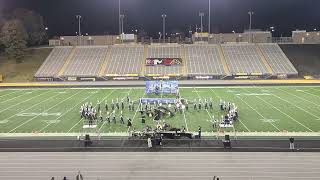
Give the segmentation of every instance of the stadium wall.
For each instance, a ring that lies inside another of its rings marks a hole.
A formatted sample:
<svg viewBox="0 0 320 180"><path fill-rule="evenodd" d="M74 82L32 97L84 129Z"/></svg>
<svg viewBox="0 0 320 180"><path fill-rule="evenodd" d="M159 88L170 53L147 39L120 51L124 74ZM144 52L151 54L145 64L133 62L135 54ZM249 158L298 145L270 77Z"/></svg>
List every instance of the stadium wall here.
<svg viewBox="0 0 320 180"><path fill-rule="evenodd" d="M320 44L279 44L280 47L298 71L300 76L315 76L319 78L320 78Z"/></svg>

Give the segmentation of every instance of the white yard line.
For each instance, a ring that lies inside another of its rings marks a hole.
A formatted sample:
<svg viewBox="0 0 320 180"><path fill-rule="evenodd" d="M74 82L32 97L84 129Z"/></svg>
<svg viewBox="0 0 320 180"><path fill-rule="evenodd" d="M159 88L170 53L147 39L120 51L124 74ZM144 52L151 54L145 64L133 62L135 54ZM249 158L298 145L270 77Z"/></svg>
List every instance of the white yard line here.
<svg viewBox="0 0 320 180"><path fill-rule="evenodd" d="M10 133L14 131L18 128L28 123L34 119L40 116L41 113L28 120L22 123L16 127L10 130L8 133ZM47 112L51 109L53 109L53 108L67 100L80 93L82 91L78 91L78 92L61 101L48 109L47 109L44 111L42 112ZM59 93L58 95L60 95Z"/></svg>
<svg viewBox="0 0 320 180"><path fill-rule="evenodd" d="M320 105L313 102L300 97L296 95L286 91L280 88L277 89L281 91L282 91L290 95L297 97L297 98L307 102L314 105L319 106L320 106ZM306 92L302 91L300 91L304 93Z"/></svg>
<svg viewBox="0 0 320 180"><path fill-rule="evenodd" d="M49 93L51 91L47 91L44 93L40 94L36 96L34 96L26 100L13 105L6 108L7 109L2 109L0 112L0 113L13 107L23 103L31 100L42 95Z"/></svg>
<svg viewBox="0 0 320 180"><path fill-rule="evenodd" d="M135 117L137 113L140 109L140 103L139 101L139 106L138 106L132 119L132 124L133 124ZM145 91L142 97L143 98L144 98L146 94ZM129 128L128 127L127 132L129 132Z"/></svg>
<svg viewBox="0 0 320 180"><path fill-rule="evenodd" d="M18 91L16 91L3 95L1 95L0 98L3 97L4 97L17 92Z"/></svg>
<svg viewBox="0 0 320 180"><path fill-rule="evenodd" d="M256 97L261 100L267 104L280 112L294 121L310 131L313 132L313 130L312 130L300 122L293 118L289 115L279 109L270 103L261 98L257 96Z"/></svg>
<svg viewBox="0 0 320 180"><path fill-rule="evenodd" d="M311 95L315 97L320 98L320 96L318 96L318 95L307 92L303 91L299 91L310 95ZM320 91L316 89L314 89L317 91ZM313 89L315 88L310 88Z"/></svg>
<svg viewBox="0 0 320 180"><path fill-rule="evenodd" d="M238 98L243 102L249 107L253 110L258 114L260 114L258 115L264 119L268 119L264 117L261 113L251 106L245 101L241 98L238 96L236 97ZM280 131L280 129L272 123L270 122L269 122L273 127L279 131Z"/></svg>
<svg viewBox="0 0 320 180"><path fill-rule="evenodd" d="M42 101L33 105L28 108L18 112L18 113L15 114L3 120L8 120L16 116L21 113L33 108L34 107L40 104L42 104L42 103L47 101L53 98L55 98L55 97L60 95L61 94L56 94L58 95L53 96Z"/></svg>
<svg viewBox="0 0 320 180"><path fill-rule="evenodd" d="M238 118L239 122L243 125L248 132L252 132L251 131L240 119L241 118ZM221 99L220 95L219 97L210 87L210 89L217 98Z"/></svg>
<svg viewBox="0 0 320 180"><path fill-rule="evenodd" d="M4 103L15 99L25 95L27 94L22 94L17 96L16 96L12 98L8 99L4 101L1 101L0 103ZM30 93L31 94L34 92Z"/></svg>
<svg viewBox="0 0 320 180"><path fill-rule="evenodd" d="M197 92L195 88L194 87L194 91L197 93L198 97L202 99L203 98L199 95L198 90ZM207 109L206 110L207 114L208 112L209 119L210 121L212 117Z"/></svg>
<svg viewBox="0 0 320 180"><path fill-rule="evenodd" d="M307 111L304 109L296 105L291 103L291 102L284 99L276 95L271 93L273 96L279 98L279 99L288 103L305 112L308 114L309 114L314 117L318 119L319 118L320 118L319 116L313 115L315 114L308 112L310 111Z"/></svg>
<svg viewBox="0 0 320 180"><path fill-rule="evenodd" d="M78 105L79 107L79 104L83 103L83 101L87 100L89 98L94 95L94 93L90 93L92 94L88 96L75 105L71 108L70 108L65 112L55 119L53 120L57 120L66 114L70 111L77 107ZM40 130L38 131L41 132L52 124L53 123L48 123L47 125ZM61 122L56 123L58 124Z"/></svg>
<svg viewBox="0 0 320 180"><path fill-rule="evenodd" d="M76 126L82 121L83 121L83 118L81 118L78 122L71 127L67 132L68 133ZM105 96L101 102L104 102L106 98L107 98L117 89L113 89L107 96ZM94 108L97 106L96 104Z"/></svg>
<svg viewBox="0 0 320 180"><path fill-rule="evenodd" d="M106 120L105 120L99 129L99 133L100 131L106 123ZM129 96L133 88L131 88L127 94L127 96ZM121 100L121 101L125 99L127 97L123 97ZM110 128L109 126L108 130Z"/></svg>
<svg viewBox="0 0 320 180"><path fill-rule="evenodd" d="M248 132L251 132L249 128L239 119L241 118L238 118L238 120L245 128Z"/></svg>

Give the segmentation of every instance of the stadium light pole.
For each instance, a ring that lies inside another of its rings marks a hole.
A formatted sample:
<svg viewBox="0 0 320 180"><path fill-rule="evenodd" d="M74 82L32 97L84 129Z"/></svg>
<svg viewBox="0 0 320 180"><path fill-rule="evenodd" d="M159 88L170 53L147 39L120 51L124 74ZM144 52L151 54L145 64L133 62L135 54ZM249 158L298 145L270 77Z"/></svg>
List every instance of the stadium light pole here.
<svg viewBox="0 0 320 180"><path fill-rule="evenodd" d="M200 28L202 34L203 32L203 19L204 13L203 12L199 12L200 19L201 23L200 27L201 26ZM203 41L202 36L201 34L201 41Z"/></svg>
<svg viewBox="0 0 320 180"><path fill-rule="evenodd" d="M163 43L165 43L166 34L165 33L165 27L166 19L167 15L166 14L162 14L163 28Z"/></svg>
<svg viewBox="0 0 320 180"><path fill-rule="evenodd" d="M119 0L118 7L118 14L119 28L119 35L121 35L121 0Z"/></svg>
<svg viewBox="0 0 320 180"><path fill-rule="evenodd" d="M249 16L249 43L251 43L252 39L252 33L251 35L252 25L252 17L254 14L254 12L252 11L250 11L248 12Z"/></svg>
<svg viewBox="0 0 320 180"><path fill-rule="evenodd" d="M81 15L76 15L76 17L78 20L78 30L80 37L81 35L81 17L82 19Z"/></svg>
<svg viewBox="0 0 320 180"><path fill-rule="evenodd" d="M208 4L209 8L209 12L207 13L209 13L208 22L208 34L210 34L211 30L211 0L209 0L209 6Z"/></svg>
<svg viewBox="0 0 320 180"><path fill-rule="evenodd" d="M199 13L200 18L201 24L200 30L201 28L201 34L203 31L203 19L204 13L203 12L199 12Z"/></svg>
<svg viewBox="0 0 320 180"><path fill-rule="evenodd" d="M78 40L78 45L81 45L81 17L82 19L81 15L76 15L76 17L78 20L78 35L79 33Z"/></svg>
<svg viewBox="0 0 320 180"><path fill-rule="evenodd" d="M125 15L123 14L120 15L121 29L121 34L125 33L124 32L124 25L123 27Z"/></svg>

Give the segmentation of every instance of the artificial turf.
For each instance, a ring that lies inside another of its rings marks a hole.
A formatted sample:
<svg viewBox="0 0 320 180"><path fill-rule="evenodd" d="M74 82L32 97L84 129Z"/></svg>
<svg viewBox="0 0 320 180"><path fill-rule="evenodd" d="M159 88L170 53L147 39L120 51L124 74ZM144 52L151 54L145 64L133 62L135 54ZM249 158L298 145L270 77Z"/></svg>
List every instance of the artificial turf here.
<svg viewBox="0 0 320 180"><path fill-rule="evenodd" d="M184 127L189 131L196 132L201 125L203 132L208 132L217 131L218 129L212 127L211 118L213 114L218 120L223 113L219 109L219 100L221 99L227 102L234 102L238 108L239 114L239 120L235 122L234 128L225 129L226 131L247 132L320 132L320 86L255 86L227 87L224 86L220 87L201 87L180 88L180 95L189 101L189 110L181 114L177 112L173 118L165 118L165 121L172 127ZM0 133L78 133L83 132L83 120L80 119L80 106L86 102L92 102L94 106L98 100L102 102L101 107L104 120L106 118L106 112L103 105L106 99L110 105L112 99L119 99L126 98L127 94L132 100L137 100L142 97L148 97L144 93L144 88L129 88L54 88L0 89ZM133 119L133 127L137 130L142 130L147 124L154 128L157 123L150 118L147 119L146 124L141 124L140 113L136 111L128 111L127 105L123 112L125 119L129 118ZM120 109L118 113L117 124L103 122L99 122L97 130L101 133L128 132L127 126L119 123ZM193 101L200 98L203 100L212 98L214 102L213 110L193 110ZM137 111L138 104L134 107Z"/></svg>

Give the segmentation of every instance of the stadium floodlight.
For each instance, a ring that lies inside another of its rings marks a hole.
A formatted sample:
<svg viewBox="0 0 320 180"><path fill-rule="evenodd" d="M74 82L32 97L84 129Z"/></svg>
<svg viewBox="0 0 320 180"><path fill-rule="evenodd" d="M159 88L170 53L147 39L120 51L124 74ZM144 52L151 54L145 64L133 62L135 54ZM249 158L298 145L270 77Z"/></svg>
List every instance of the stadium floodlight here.
<svg viewBox="0 0 320 180"><path fill-rule="evenodd" d="M166 19L167 15L166 14L162 14L161 18L162 16L163 26L163 43L165 43L166 34L165 31L165 27Z"/></svg>
<svg viewBox="0 0 320 180"><path fill-rule="evenodd" d="M234 29L233 31L231 32L235 34L236 33Z"/></svg>
<svg viewBox="0 0 320 180"><path fill-rule="evenodd" d="M314 27L314 31L317 31L316 27L315 29Z"/></svg>
<svg viewBox="0 0 320 180"><path fill-rule="evenodd" d="M249 16L249 43L252 41L252 37L250 36L252 36L251 32L252 28L252 17L254 14L254 12L252 11L250 11L248 12Z"/></svg>
<svg viewBox="0 0 320 180"><path fill-rule="evenodd" d="M45 27L46 32L48 29L48 27Z"/></svg>

